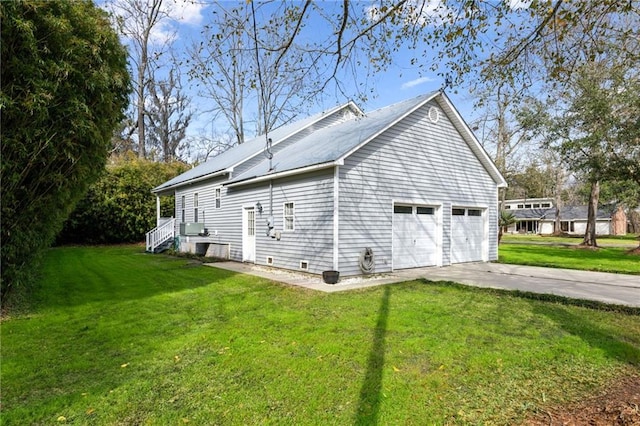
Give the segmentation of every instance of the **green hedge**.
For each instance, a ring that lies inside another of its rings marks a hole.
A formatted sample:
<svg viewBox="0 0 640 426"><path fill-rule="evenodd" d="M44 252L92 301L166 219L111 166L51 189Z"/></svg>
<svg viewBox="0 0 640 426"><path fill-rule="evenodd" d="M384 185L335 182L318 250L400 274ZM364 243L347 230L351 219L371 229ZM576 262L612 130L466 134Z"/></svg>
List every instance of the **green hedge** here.
<svg viewBox="0 0 640 426"><path fill-rule="evenodd" d="M108 166L99 180L89 188L87 195L79 202L74 212L70 215L57 239L57 244L104 244L138 242L144 241L146 232L156 226L156 197L150 190L185 171L189 167L182 163L158 163L145 160L129 159ZM161 214L166 217L174 215L174 197L161 197Z"/></svg>
<svg viewBox="0 0 640 426"><path fill-rule="evenodd" d="M50 246L65 220L89 185L96 180L107 159L113 131L121 120L128 101L130 82L126 64L127 55L109 21L107 14L89 1L16 1L0 1L1 39L1 73L2 89L0 93L2 139L1 146L1 275L0 279L3 301L11 289L34 282L39 255Z"/></svg>

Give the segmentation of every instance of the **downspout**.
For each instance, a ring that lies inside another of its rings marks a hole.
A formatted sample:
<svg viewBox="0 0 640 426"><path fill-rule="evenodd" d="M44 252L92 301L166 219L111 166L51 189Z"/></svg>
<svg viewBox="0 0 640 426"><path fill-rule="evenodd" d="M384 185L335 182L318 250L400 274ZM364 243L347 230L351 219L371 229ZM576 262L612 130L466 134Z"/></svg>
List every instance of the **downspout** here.
<svg viewBox="0 0 640 426"><path fill-rule="evenodd" d="M334 170L333 193L333 271L339 271L339 167L340 166L336 165Z"/></svg>

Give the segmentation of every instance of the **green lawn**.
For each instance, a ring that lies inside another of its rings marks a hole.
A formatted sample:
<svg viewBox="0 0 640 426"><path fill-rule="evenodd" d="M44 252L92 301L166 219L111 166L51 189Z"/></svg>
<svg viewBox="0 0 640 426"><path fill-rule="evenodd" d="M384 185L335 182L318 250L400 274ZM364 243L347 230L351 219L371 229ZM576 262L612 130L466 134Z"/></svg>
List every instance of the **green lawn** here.
<svg viewBox="0 0 640 426"><path fill-rule="evenodd" d="M417 281L344 293L324 294L202 266L190 260L143 254L140 247L123 246L94 248L58 248L49 250L39 288L33 292L34 306L2 321L2 424L89 424L93 425L262 424L331 425L360 424L516 424L539 408L592 395L620 375L637 373L640 366L640 316L525 299L502 292Z"/></svg>
<svg viewBox="0 0 640 426"><path fill-rule="evenodd" d="M573 245L577 245L581 243L583 239L583 236L569 237L562 237L546 236L534 234L504 234L502 237L502 243L527 243L531 242L538 243L565 245L569 244ZM638 245L638 235L634 234L628 234L624 236L607 236L597 237L598 245L634 247Z"/></svg>
<svg viewBox="0 0 640 426"><path fill-rule="evenodd" d="M581 249L574 247L564 247L544 245L531 245L502 243L499 247L499 262L503 263L574 269L631 274L640 274L640 256L628 253L629 249L625 248L609 247L596 250Z"/></svg>

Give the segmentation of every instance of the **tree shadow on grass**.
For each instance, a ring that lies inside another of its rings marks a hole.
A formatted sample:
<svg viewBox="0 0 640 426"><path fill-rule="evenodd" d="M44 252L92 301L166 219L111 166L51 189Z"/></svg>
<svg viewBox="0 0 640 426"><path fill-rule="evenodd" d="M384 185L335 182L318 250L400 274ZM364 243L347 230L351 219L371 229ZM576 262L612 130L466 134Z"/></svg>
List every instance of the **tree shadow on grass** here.
<svg viewBox="0 0 640 426"><path fill-rule="evenodd" d="M633 366L640 366L640 337L636 335L631 330L627 333L623 332L614 334L610 331L590 321L584 316L580 316L572 313L562 306L549 304L536 308L536 313L544 315L552 320L562 328L566 332L578 337L592 347L602 350L608 357Z"/></svg>
<svg viewBox="0 0 640 426"><path fill-rule="evenodd" d="M354 425L374 425L378 423L378 419L382 393L382 385L385 351L385 339L387 331L387 323L389 311L389 301L391 290L391 286L385 286L379 309L370 352L367 364L367 369L364 380L361 387L359 401Z"/></svg>
<svg viewBox="0 0 640 426"><path fill-rule="evenodd" d="M33 298L32 311L37 311L43 308L66 308L96 303L116 304L150 298L158 295L192 290L216 284L221 289L226 288L228 283L242 284L243 279L238 279L239 274L221 269L205 267L197 260L161 255L147 254L132 246L101 246L99 247L66 247L50 250L44 265L40 282L33 288Z"/></svg>

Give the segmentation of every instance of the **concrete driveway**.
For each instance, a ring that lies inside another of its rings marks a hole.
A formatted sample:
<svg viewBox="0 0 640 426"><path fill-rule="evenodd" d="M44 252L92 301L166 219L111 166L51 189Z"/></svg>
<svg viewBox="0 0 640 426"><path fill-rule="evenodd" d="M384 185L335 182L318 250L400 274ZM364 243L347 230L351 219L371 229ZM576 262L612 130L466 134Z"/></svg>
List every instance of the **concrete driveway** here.
<svg viewBox="0 0 640 426"><path fill-rule="evenodd" d="M524 291L528 292L558 295L578 299L591 300L613 304L640 307L640 275L632 275L595 272L491 263L469 263L440 268L430 268L425 271L422 277L433 281L442 280L448 280L475 286Z"/></svg>
<svg viewBox="0 0 640 426"><path fill-rule="evenodd" d="M597 301L612 304L640 307L640 276L571 270L490 263L467 263L444 267L417 268L396 271L392 273L363 277L343 278L335 285L325 284L319 276L235 262L223 262L206 265L219 268L258 276L276 281L320 291L331 292L343 291L417 279L426 279L432 281L452 281L472 286L521 291L562 296L572 298Z"/></svg>

